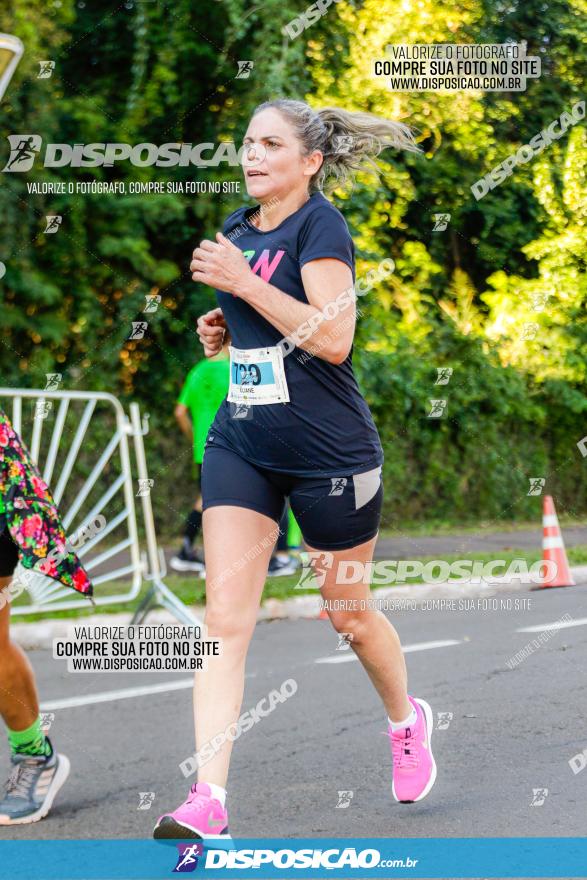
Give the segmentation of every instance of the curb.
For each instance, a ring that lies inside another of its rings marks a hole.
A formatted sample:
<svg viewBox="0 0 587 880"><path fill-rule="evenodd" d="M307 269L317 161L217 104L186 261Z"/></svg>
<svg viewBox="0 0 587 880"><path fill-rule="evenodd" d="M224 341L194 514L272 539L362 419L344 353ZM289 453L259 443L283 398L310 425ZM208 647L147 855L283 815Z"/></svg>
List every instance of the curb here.
<svg viewBox="0 0 587 880"><path fill-rule="evenodd" d="M514 579L497 578L491 582L476 582L464 580L431 584L415 584L371 589L371 597L379 602L397 602L399 607L382 609L401 611L402 602L419 605L430 599L446 599L490 597L499 593L527 591L537 585L531 582ZM82 618L50 619L39 622L11 624L11 637L25 650L52 649L53 638L67 638L69 629L74 626L128 626L131 616L131 611L126 613L100 614ZM318 594L297 596L282 600L271 598L262 603L257 616L257 622L277 620L317 619L321 609L321 598ZM177 620L166 610L157 609L149 613L145 626L161 624L176 624ZM572 568L571 572L578 587L587 585L587 565ZM193 611L198 620L203 621L205 606L195 606Z"/></svg>

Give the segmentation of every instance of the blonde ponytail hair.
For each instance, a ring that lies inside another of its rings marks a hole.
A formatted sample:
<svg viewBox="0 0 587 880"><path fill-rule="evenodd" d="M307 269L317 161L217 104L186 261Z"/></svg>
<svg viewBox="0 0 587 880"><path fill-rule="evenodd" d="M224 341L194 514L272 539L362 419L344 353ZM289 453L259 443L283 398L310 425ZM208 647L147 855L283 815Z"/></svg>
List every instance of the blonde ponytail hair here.
<svg viewBox="0 0 587 880"><path fill-rule="evenodd" d="M310 191L322 190L327 186L338 186L353 178L356 171L371 170L378 174L379 168L374 159L387 147L414 152L422 152L415 142L413 133L408 125L382 118L366 112L352 112L333 107L324 108L316 111L305 102L288 99L278 99L260 104L256 107L253 115L270 108L278 110L291 125L302 145L304 156L318 150L323 153L324 160L320 169L310 180Z"/></svg>

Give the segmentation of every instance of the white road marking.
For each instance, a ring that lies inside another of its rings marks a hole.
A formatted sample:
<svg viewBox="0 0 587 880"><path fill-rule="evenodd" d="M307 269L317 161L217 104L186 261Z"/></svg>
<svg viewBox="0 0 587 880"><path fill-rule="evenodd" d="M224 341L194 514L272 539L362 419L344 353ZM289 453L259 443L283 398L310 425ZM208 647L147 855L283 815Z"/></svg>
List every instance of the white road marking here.
<svg viewBox="0 0 587 880"><path fill-rule="evenodd" d="M552 629L556 630L585 625L587 625L587 618L579 618L568 621L556 621L552 623L526 627L517 629L516 632L540 632Z"/></svg>
<svg viewBox="0 0 587 880"><path fill-rule="evenodd" d="M47 711L126 699L146 695L189 688L193 686L193 678L163 683L148 685L84 695L46 702L41 705L41 711Z"/></svg>
<svg viewBox="0 0 587 880"><path fill-rule="evenodd" d="M70 708L143 696L152 694L169 692L193 687L193 676L192 678L163 683L148 685L84 695L46 702L40 705L40 711L48 711L57 709ZM245 678L253 677L253 674L247 674Z"/></svg>
<svg viewBox="0 0 587 880"><path fill-rule="evenodd" d="M433 641L403 645L401 650L405 653L409 653L430 650L438 648L453 646L462 643L462 640L439 640ZM330 656L317 659L314 663L327 664L351 662L358 659L357 655L350 649L343 653L339 653L338 656Z"/></svg>

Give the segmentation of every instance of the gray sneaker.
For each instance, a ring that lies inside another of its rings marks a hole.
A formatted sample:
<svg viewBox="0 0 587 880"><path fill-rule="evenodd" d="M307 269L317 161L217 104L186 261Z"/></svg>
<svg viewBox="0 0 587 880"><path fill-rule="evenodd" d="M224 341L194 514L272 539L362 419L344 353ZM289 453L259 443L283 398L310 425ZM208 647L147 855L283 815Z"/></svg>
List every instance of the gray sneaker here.
<svg viewBox="0 0 587 880"><path fill-rule="evenodd" d="M39 820L46 816L50 809L57 793L69 775L70 765L68 758L53 751L50 757L40 757L28 755L12 755L13 769L6 784L4 795L0 801L0 825L28 824Z"/></svg>

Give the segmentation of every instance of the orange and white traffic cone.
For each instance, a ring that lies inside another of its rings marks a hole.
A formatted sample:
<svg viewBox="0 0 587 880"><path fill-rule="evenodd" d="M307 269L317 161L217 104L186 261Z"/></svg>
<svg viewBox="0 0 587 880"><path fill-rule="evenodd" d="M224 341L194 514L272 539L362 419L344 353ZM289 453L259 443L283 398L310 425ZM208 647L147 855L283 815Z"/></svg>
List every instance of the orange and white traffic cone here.
<svg viewBox="0 0 587 880"><path fill-rule="evenodd" d="M553 568L552 564L547 567L541 584L533 589L570 586L575 585L569 566L565 548L552 496L545 496L543 504L543 561L554 563L554 573L550 574L549 569Z"/></svg>

